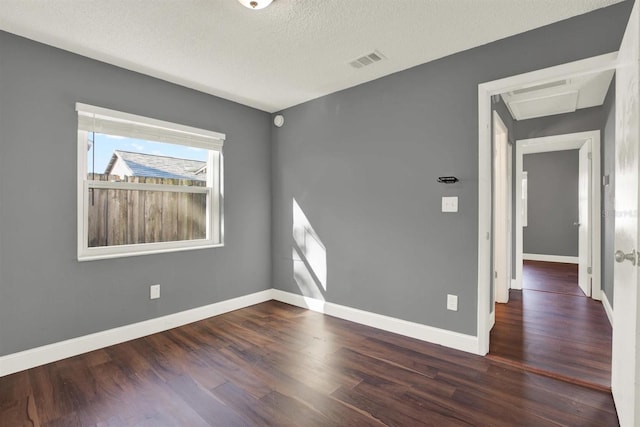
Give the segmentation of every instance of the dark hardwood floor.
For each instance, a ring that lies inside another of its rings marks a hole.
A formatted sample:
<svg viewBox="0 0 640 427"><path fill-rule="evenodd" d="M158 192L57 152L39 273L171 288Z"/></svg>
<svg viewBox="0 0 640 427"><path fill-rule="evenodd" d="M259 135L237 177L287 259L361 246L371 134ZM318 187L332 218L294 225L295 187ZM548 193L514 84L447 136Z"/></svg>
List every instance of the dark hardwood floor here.
<svg viewBox="0 0 640 427"><path fill-rule="evenodd" d="M272 301L139 339L0 378L0 426L207 426L211 425L364 426L388 425L405 426L616 426L617 420L611 394L538 375L484 358L411 339Z"/></svg>
<svg viewBox="0 0 640 427"><path fill-rule="evenodd" d="M523 261L523 289L530 290L534 290L578 296L586 296L578 286L578 264L571 264L533 261Z"/></svg>
<svg viewBox="0 0 640 427"><path fill-rule="evenodd" d="M496 322L491 334L490 357L543 374L591 387L609 390L611 375L611 345L612 329L601 303L585 296L577 285L577 267L571 264L549 263L526 261L524 266L522 291L511 290L509 304L496 304Z"/></svg>

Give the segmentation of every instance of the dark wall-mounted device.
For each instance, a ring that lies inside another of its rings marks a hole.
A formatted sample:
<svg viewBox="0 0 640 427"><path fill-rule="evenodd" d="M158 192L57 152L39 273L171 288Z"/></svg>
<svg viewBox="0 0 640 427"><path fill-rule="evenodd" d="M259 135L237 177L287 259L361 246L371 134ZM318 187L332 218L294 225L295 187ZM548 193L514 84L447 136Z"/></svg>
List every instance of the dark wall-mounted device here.
<svg viewBox="0 0 640 427"><path fill-rule="evenodd" d="M438 177L438 182L440 183L451 184L455 183L459 181L459 179L454 176L444 176L442 177Z"/></svg>

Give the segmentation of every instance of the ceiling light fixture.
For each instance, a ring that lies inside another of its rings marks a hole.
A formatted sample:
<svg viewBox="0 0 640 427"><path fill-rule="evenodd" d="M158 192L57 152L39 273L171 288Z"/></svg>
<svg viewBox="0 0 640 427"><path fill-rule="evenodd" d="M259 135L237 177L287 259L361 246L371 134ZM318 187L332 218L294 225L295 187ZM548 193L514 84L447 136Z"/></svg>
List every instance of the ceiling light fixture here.
<svg viewBox="0 0 640 427"><path fill-rule="evenodd" d="M273 0L238 0L242 5L250 9L256 10L265 8L271 4Z"/></svg>

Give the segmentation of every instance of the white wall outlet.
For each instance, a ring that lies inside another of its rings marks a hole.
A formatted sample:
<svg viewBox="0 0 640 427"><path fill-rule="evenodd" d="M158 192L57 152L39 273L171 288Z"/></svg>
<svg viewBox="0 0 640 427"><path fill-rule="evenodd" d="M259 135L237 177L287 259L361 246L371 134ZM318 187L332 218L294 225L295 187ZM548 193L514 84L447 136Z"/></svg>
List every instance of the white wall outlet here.
<svg viewBox="0 0 640 427"><path fill-rule="evenodd" d="M454 311L458 311L458 296L449 294L447 296L447 310Z"/></svg>
<svg viewBox="0 0 640 427"><path fill-rule="evenodd" d="M452 197L442 197L442 212L458 212L458 199L457 195Z"/></svg>
<svg viewBox="0 0 640 427"><path fill-rule="evenodd" d="M160 284L150 285L150 299L156 299L160 298Z"/></svg>

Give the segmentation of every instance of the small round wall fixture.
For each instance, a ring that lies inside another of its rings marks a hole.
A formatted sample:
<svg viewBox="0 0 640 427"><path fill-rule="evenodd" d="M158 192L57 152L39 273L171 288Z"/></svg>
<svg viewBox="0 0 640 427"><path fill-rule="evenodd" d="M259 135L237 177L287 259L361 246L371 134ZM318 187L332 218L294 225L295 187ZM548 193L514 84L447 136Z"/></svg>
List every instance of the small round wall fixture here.
<svg viewBox="0 0 640 427"><path fill-rule="evenodd" d="M242 5L250 9L257 10L265 8L271 4L273 0L238 0Z"/></svg>
<svg viewBox="0 0 640 427"><path fill-rule="evenodd" d="M276 115L273 121L275 126L280 128L281 127L284 125L284 116L282 115Z"/></svg>

